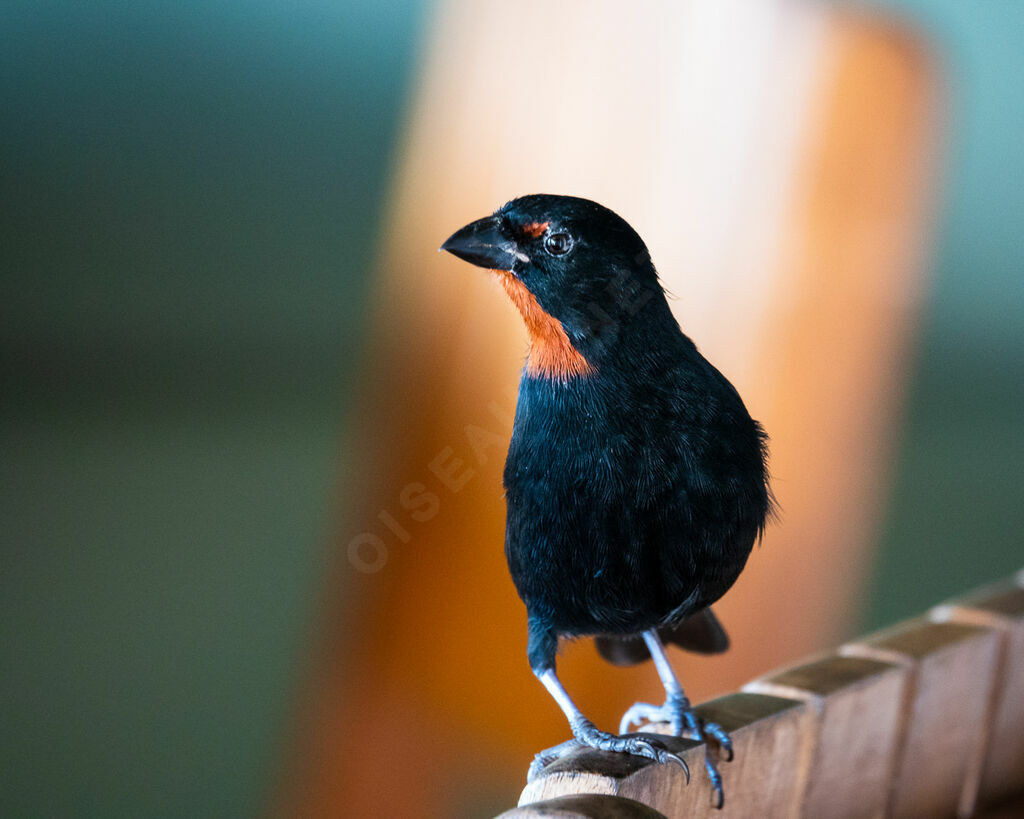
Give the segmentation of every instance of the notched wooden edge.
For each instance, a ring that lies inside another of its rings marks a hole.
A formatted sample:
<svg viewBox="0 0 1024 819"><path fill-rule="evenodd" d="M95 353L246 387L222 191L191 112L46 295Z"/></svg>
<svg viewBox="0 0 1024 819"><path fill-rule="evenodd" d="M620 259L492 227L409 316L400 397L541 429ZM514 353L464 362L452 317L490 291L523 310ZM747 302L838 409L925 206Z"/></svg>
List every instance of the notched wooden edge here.
<svg viewBox="0 0 1024 819"><path fill-rule="evenodd" d="M934 619L947 619L953 610L959 611L963 610L976 611L1012 620L1024 619L1024 589L1014 578L990 585L950 600L932 609L929 615Z"/></svg>
<svg viewBox="0 0 1024 819"><path fill-rule="evenodd" d="M716 723L728 733L740 731L760 721L776 716L794 708L805 709L806 703L804 699L787 698L776 694L753 691L744 691L728 694L695 706L694 710L704 721ZM671 736L671 725L666 722L647 724L645 730L654 733Z"/></svg>
<svg viewBox="0 0 1024 819"><path fill-rule="evenodd" d="M960 816L971 816L976 802L982 768L989 739L998 678L999 658L1006 631L1004 618L970 609L960 609L949 605L937 607L924 616L910 620L842 647L841 652L878 658L904 664L912 676L906 693L904 721L897 745L899 758L903 760L910 735L920 738L922 730L934 730L935 714L927 715L924 726L909 721L922 685L922 671L933 660L956 651L960 645L970 649L986 644L992 648L991 663L970 670L975 676L984 674L988 692L984 697L984 711L971 734L963 739L963 751L966 755L955 813ZM932 678L931 689L943 680ZM907 774L901 767L899 777Z"/></svg>
<svg viewBox="0 0 1024 819"><path fill-rule="evenodd" d="M623 797L599 794L582 794L555 797L514 808L499 815L498 819L548 819L639 819L667 819L664 815L656 810L637 801Z"/></svg>
<svg viewBox="0 0 1024 819"><path fill-rule="evenodd" d="M984 626L948 621L937 621L924 617L919 617L844 645L840 650L844 655L851 656L864 649L883 652L888 652L913 660L920 660L964 640L984 635L992 630Z"/></svg>
<svg viewBox="0 0 1024 819"><path fill-rule="evenodd" d="M1024 617L1024 569L1009 580L991 584L933 608L928 614L845 644L837 652L757 678L738 691L702 704L695 708L703 719L718 722L726 731L735 731L795 708L806 707L833 693L869 683L873 678L896 671L905 675L915 662L967 639L978 637ZM640 757L580 747L551 763L523 793L524 797L551 775L560 779L580 779L580 787L592 788L595 792L554 797L535 802L522 801L518 807L504 813L499 817L547 817L591 819L664 819L663 814L632 799L611 795L628 778L656 762ZM701 744L661 733L654 735L674 753L686 755ZM656 732L661 726L650 726Z"/></svg>
<svg viewBox="0 0 1024 819"><path fill-rule="evenodd" d="M987 781L986 769L990 765L1000 767L998 759L1002 753L997 743L1007 741L1005 725L996 726L996 719L1007 719L1007 706L1013 711L1012 701L1020 696L1018 692L1007 687L1009 682L1007 678L1009 663L1016 662L1011 652L1017 644L1018 635L1024 623L1024 588L1021 584L1023 574L989 585L957 597L932 609L928 614L931 619L944 622L949 621L984 626L1001 635L992 683L985 712L984 723L979 741L979 749L966 778L960 806L961 815L968 815L975 806L1006 798L1008 789L1002 772L995 781ZM1024 726L1016 725L1010 731L1020 731Z"/></svg>
<svg viewBox="0 0 1024 819"><path fill-rule="evenodd" d="M898 668L895 664L876 659L835 654L801 665L780 670L753 681L743 688L748 693L771 693L770 689L778 687L779 691L810 694L824 697L850 687L858 686L880 675Z"/></svg>
<svg viewBox="0 0 1024 819"><path fill-rule="evenodd" d="M695 710L702 719L719 724L727 732L738 731L759 722L790 710L807 708L803 701L767 694L748 692L737 692L714 699L696 706Z"/></svg>

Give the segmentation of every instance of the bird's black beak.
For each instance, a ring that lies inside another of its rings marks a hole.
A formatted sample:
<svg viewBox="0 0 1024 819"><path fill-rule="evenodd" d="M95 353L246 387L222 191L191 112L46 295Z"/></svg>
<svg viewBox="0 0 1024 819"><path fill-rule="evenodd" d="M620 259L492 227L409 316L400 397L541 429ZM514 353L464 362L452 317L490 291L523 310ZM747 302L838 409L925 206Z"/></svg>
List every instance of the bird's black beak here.
<svg viewBox="0 0 1024 819"><path fill-rule="evenodd" d="M492 216L475 221L458 230L443 243L440 249L451 253L459 258L478 266L490 269L512 271L515 261L530 261L528 257L519 250L516 243L502 233L499 218Z"/></svg>

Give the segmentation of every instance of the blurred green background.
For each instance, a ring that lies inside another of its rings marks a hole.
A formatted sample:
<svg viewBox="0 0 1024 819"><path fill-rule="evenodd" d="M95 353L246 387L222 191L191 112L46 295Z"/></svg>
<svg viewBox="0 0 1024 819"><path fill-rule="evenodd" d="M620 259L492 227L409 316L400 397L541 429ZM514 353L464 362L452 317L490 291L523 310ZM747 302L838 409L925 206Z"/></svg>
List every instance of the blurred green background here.
<svg viewBox="0 0 1024 819"><path fill-rule="evenodd" d="M361 341L378 221L429 10L423 0L325 2L9 2L0 10L0 345L3 556L0 571L0 813L4 816L245 816L258 812L274 782L290 705L298 682L338 482L346 480L343 427ZM878 626L1024 564L1019 532L1024 528L1024 321L1024 148L1024 5L1014 1L908 0L889 3L931 33L945 69L948 104L943 199L936 225L932 289L922 329L865 626Z"/></svg>

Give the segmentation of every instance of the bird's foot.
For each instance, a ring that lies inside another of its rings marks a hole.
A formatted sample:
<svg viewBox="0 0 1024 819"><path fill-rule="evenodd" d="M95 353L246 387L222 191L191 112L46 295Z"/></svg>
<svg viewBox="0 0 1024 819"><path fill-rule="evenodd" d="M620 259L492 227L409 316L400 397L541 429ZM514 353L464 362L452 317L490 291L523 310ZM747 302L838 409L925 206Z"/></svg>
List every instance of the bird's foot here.
<svg viewBox="0 0 1024 819"><path fill-rule="evenodd" d="M582 747L588 747L604 751L611 751L630 754L651 759L659 763L672 763L680 766L689 782L689 768L683 759L665 748L655 739L650 737L618 736L597 729L589 720L581 719L572 723L572 728L575 738L541 752L536 755L528 770L527 781L532 782L548 764L572 750Z"/></svg>
<svg viewBox="0 0 1024 819"><path fill-rule="evenodd" d="M550 763L572 750L582 746L577 739L573 739L544 750L536 754L530 765L527 774L527 783L533 782Z"/></svg>
<svg viewBox="0 0 1024 819"><path fill-rule="evenodd" d="M704 720L698 716L684 695L678 694L670 696L662 707L640 702L634 704L623 716L619 726L620 733L628 733L633 725L641 727L643 723L663 722L670 724L672 735L683 736L689 734L691 738L700 741L710 740L716 743L724 753L726 761L731 761L733 757L733 746L727 732L716 723Z"/></svg>
<svg viewBox="0 0 1024 819"><path fill-rule="evenodd" d="M580 743L599 750L620 752L649 758L660 763L672 763L681 766L689 782L689 770L685 760L664 748L657 740L649 737L619 736L598 730L589 720L584 719L573 722L572 727L576 740Z"/></svg>
<svg viewBox="0 0 1024 819"><path fill-rule="evenodd" d="M640 702L636 703L624 714L620 724L620 733L627 733L632 725L641 726L642 722L665 722L670 725L672 734L678 736L688 735L693 739L706 744L709 740L717 745L726 761L732 761L734 755L732 742L727 732L716 723L701 719L695 712L686 697L680 692L669 696L664 705L660 706ZM720 808L724 801L721 775L706 750L705 757L705 767L713 789L712 800L714 806Z"/></svg>
<svg viewBox="0 0 1024 819"><path fill-rule="evenodd" d="M631 726L641 727L645 723L672 723L672 715L667 712L666 707L643 702L636 702L625 713L621 719L619 729L620 733L627 733L632 730ZM673 733L681 736L682 730L676 731L673 726Z"/></svg>

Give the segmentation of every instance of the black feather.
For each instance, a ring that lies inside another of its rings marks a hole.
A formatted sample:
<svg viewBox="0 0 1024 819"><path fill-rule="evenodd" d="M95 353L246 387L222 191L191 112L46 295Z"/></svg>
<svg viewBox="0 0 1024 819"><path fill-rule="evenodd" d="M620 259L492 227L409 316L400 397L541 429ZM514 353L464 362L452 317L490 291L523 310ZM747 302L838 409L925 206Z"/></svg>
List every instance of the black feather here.
<svg viewBox="0 0 1024 819"><path fill-rule="evenodd" d="M729 646L728 635L711 609L704 609L684 619L677 626L662 626L657 630L662 642L676 645L689 651L704 654L716 654L725 652ZM640 635L625 636L599 635L595 637L595 645L600 655L610 663L620 666L635 665L650 658L650 654L644 641Z"/></svg>
<svg viewBox="0 0 1024 819"><path fill-rule="evenodd" d="M614 640L659 627L668 640L700 652L722 651L729 641L709 609L735 582L773 507L766 465L766 436L728 380L699 353L674 320L645 244L623 219L597 203L571 197L534 195L509 202L492 219L484 252L516 253L511 273L558 323L590 369L585 375L567 377L524 370L504 476L507 503L506 554L514 583L528 610L531 663L536 670L552 666L558 636L602 635L598 647L611 660L640 658L633 641ZM546 245L542 231L567 233L570 240ZM481 227L453 236L452 244L469 242Z"/></svg>

